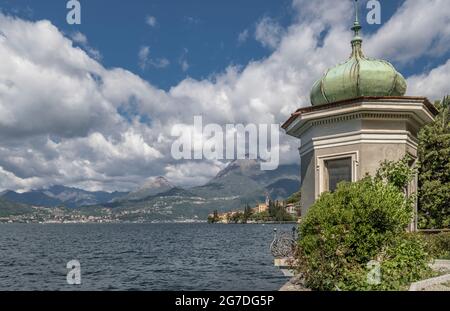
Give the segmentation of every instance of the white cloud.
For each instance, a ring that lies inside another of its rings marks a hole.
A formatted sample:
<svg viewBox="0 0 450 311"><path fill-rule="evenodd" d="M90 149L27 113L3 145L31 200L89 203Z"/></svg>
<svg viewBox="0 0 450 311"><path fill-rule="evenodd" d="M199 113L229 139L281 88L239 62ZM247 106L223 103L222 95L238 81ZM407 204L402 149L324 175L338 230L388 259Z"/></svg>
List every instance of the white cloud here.
<svg viewBox="0 0 450 311"><path fill-rule="evenodd" d="M156 17L152 16L150 16L150 15L146 17L146 24L150 26L151 27L155 27L157 25L157 21Z"/></svg>
<svg viewBox="0 0 450 311"><path fill-rule="evenodd" d="M272 19L268 17L264 17L257 23L256 28L255 35L255 39L261 43L264 47L268 47L274 49L277 47L280 42L284 32L284 30L277 22Z"/></svg>
<svg viewBox="0 0 450 311"><path fill-rule="evenodd" d="M249 37L249 31L250 30L247 29L243 30L243 31L239 33L238 38L238 43L242 44L243 43L247 41Z"/></svg>
<svg viewBox="0 0 450 311"><path fill-rule="evenodd" d="M412 95L429 97L429 99L433 101L442 99L445 95L450 95L450 59L446 63L430 71L430 72L412 76L408 78L407 82L408 84L408 94Z"/></svg>
<svg viewBox="0 0 450 311"><path fill-rule="evenodd" d="M150 48L147 46L142 46L139 51L138 55L139 63L140 68L143 70L147 69L150 66L157 68L163 68L167 67L170 63L166 58L162 58L152 59L150 56Z"/></svg>
<svg viewBox="0 0 450 311"><path fill-rule="evenodd" d="M127 190L134 188L150 176L165 175L173 183L183 185L207 181L222 167L224 163L175 161L170 156L170 147L174 139L170 134L174 124L193 124L193 115L202 115L205 123L282 123L297 107L309 105L309 92L314 80L320 77L326 69L346 59L350 52L352 5L351 1L340 1L331 6L328 1L295 0L292 7L299 10L295 24L283 29L271 19L261 20L258 39L274 51L268 58L251 62L243 67L230 66L223 72L201 80L188 78L166 91L156 88L135 74L121 68L107 69L81 48L74 47L73 43L83 44L85 38L80 34L70 40L48 21L30 22L0 14L0 60L0 188L27 189L53 184L62 184L85 187L90 189ZM365 39L364 48L367 55L408 62L420 57L421 46L427 46L427 51L448 52L448 34L442 30L431 39L406 30L400 33L394 26L395 37L375 35ZM450 66L448 62L439 67L408 79L410 94L440 98L445 94L449 79ZM282 135L280 146L282 163L298 162L297 140ZM167 65L168 61L154 60L149 47L143 46L139 52L139 62L146 68ZM402 12L413 12L415 0L407 0L393 20L400 24L411 21L411 15ZM436 18L444 24L441 28L449 24L439 11L436 16L420 14L420 24L427 25ZM406 50L396 42L405 37L414 42ZM446 8L446 1L430 0L430 7L435 8L436 3ZM387 32L389 23L385 23L378 33ZM390 50L388 44L395 44L397 48Z"/></svg>
<svg viewBox="0 0 450 311"><path fill-rule="evenodd" d="M178 61L183 72L186 72L190 67L190 66L187 59L188 49L186 48L184 48L182 53Z"/></svg>
<svg viewBox="0 0 450 311"><path fill-rule="evenodd" d="M82 33L78 31L75 32L71 34L71 38L74 42L79 44L87 51L90 56L97 60L101 60L102 56L100 52L96 49L90 46L87 37Z"/></svg>
<svg viewBox="0 0 450 311"><path fill-rule="evenodd" d="M183 72L186 72L189 68L190 67L188 62L186 61L188 60L182 60L181 63L181 67Z"/></svg>
<svg viewBox="0 0 450 311"><path fill-rule="evenodd" d="M209 181L213 177L222 169L225 167L225 163L220 162L216 161L214 162L206 161L198 162L190 162L178 164L169 165L165 168L166 170L166 177L172 180L176 180L180 186L197 186L202 185Z"/></svg>
<svg viewBox="0 0 450 311"><path fill-rule="evenodd" d="M88 42L88 40L86 36L82 33L78 31L76 32L74 32L71 36L72 40L77 43L83 44L87 44Z"/></svg>
<svg viewBox="0 0 450 311"><path fill-rule="evenodd" d="M42 186L46 185L45 178L34 177L30 178L19 178L10 172L5 170L0 166L0 189L14 189L18 191L25 191L37 185L42 185Z"/></svg>
<svg viewBox="0 0 450 311"><path fill-rule="evenodd" d="M190 16L186 16L182 19L189 24L195 25L200 23L201 22L200 19Z"/></svg>
<svg viewBox="0 0 450 311"><path fill-rule="evenodd" d="M148 61L150 54L150 49L148 46L144 46L140 48L138 55L139 61L139 65L143 71L147 66Z"/></svg>
<svg viewBox="0 0 450 311"><path fill-rule="evenodd" d="M153 61L152 60L152 65L157 68L163 68L167 67L170 63L168 59L164 58L159 58Z"/></svg>
<svg viewBox="0 0 450 311"><path fill-rule="evenodd" d="M374 57L383 57L392 61L398 61L406 63L410 62L424 55L433 56L443 55L447 51L450 44L450 1L444 0L408 0L402 5L397 13L391 19L384 23L382 28L367 41L366 48Z"/></svg>

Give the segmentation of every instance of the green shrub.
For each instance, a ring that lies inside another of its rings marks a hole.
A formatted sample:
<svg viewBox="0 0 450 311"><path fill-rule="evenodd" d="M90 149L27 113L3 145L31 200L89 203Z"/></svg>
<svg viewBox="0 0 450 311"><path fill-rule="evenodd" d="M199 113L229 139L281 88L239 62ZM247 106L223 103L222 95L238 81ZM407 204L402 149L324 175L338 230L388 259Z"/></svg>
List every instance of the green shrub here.
<svg viewBox="0 0 450 311"><path fill-rule="evenodd" d="M404 234L394 240L392 244L387 248L381 259L381 268L383 281L377 289L384 290L396 290L401 289L406 290L409 286L410 283L417 281L426 277L431 277L432 273L428 266L428 264L431 258L427 250L427 245L423 238L415 234Z"/></svg>
<svg viewBox="0 0 450 311"><path fill-rule="evenodd" d="M427 244L427 250L433 258L438 259L450 259L450 232L442 232L444 233L432 234L422 234Z"/></svg>
<svg viewBox="0 0 450 311"><path fill-rule="evenodd" d="M384 182L378 178L367 177L362 180L354 183L340 183L336 191L332 193L324 193L309 210L307 215L300 225L300 236L296 256L296 268L302 276L307 286L315 290L391 290L400 289L412 281L418 280L429 272L427 265L428 259L423 241L419 237L408 235L405 230L411 219L412 213L411 203L397 186ZM379 261L381 268L381 283L375 285L367 283L367 263L373 260Z"/></svg>
<svg viewBox="0 0 450 311"><path fill-rule="evenodd" d="M426 126L420 131L418 152L420 165L419 168L419 224L420 228L435 229L450 228L450 125L450 95L440 102L435 103L439 111L439 114L434 121Z"/></svg>
<svg viewBox="0 0 450 311"><path fill-rule="evenodd" d="M291 221L295 220L294 217L287 212L284 207L280 202L276 201L269 201L269 213L271 220L276 221Z"/></svg>
<svg viewBox="0 0 450 311"><path fill-rule="evenodd" d="M409 155L405 155L401 160L397 161L388 161L386 160L381 163L375 177L378 180L382 180L393 185L404 192L406 192L409 182L411 182L415 176L417 172L417 167L411 167L410 163L412 159Z"/></svg>
<svg viewBox="0 0 450 311"><path fill-rule="evenodd" d="M292 204L290 203L296 204L300 203L301 199L301 192L299 191L294 193L288 198L287 198L285 203L288 204Z"/></svg>

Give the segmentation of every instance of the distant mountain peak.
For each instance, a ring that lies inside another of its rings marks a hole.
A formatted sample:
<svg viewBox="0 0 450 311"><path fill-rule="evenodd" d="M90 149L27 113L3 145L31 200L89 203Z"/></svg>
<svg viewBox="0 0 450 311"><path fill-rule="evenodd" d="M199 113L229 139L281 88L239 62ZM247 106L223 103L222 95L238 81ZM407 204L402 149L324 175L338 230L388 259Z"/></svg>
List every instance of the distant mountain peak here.
<svg viewBox="0 0 450 311"><path fill-rule="evenodd" d="M261 160L257 159L236 159L231 161L228 165L217 174L214 179L219 179L226 176L231 173L238 173L249 176L252 176L260 174L260 166Z"/></svg>
<svg viewBox="0 0 450 311"><path fill-rule="evenodd" d="M119 192L109 193L100 191L96 192L90 192L85 190L58 185L54 185L43 189L33 190L23 193L19 193L12 191L5 191L1 196L8 199L13 202L37 206L53 207L60 206L71 207L69 208L93 205L102 203L106 203L116 198L128 194Z"/></svg>
<svg viewBox="0 0 450 311"><path fill-rule="evenodd" d="M42 189L34 190L32 191L39 192L37 191L42 192L51 197L59 198L60 196L64 196L68 194L69 193L73 195L81 193L86 193L88 192L81 189L80 189L68 187L61 185L53 185Z"/></svg>
<svg viewBox="0 0 450 311"><path fill-rule="evenodd" d="M174 187L166 178L162 176L157 176L159 177L154 177L150 178L140 187L138 191L140 190L149 189L160 188L165 187L172 188Z"/></svg>
<svg viewBox="0 0 450 311"><path fill-rule="evenodd" d="M129 194L121 199L130 200L139 200L143 199L147 197L166 192L176 187L170 183L165 177L159 176L157 177L152 177L147 180L140 188L135 191L130 192Z"/></svg>

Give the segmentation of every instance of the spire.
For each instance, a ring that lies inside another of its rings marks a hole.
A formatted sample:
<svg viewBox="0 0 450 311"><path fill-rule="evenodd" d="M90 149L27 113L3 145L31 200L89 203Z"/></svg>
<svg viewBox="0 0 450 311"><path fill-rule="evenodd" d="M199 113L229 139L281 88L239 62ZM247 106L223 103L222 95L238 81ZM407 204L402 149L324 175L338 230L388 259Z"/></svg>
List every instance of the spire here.
<svg viewBox="0 0 450 311"><path fill-rule="evenodd" d="M364 57L362 50L362 39L360 36L360 31L362 28L361 24L359 22L359 7L358 0L355 0L355 20L353 25L351 28L352 31L354 31L354 36L351 42L352 44L352 57L355 57L360 58Z"/></svg>

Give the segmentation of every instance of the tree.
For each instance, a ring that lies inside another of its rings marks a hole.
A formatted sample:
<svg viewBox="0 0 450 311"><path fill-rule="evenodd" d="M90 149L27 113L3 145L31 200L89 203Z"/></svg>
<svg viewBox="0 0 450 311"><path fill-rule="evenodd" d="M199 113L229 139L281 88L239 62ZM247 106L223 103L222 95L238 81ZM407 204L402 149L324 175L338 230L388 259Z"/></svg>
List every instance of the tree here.
<svg viewBox="0 0 450 311"><path fill-rule="evenodd" d="M216 210L214 210L213 215L208 216L208 223L217 223L219 220L218 211Z"/></svg>
<svg viewBox="0 0 450 311"><path fill-rule="evenodd" d="M234 223L238 223L242 222L243 218L243 213L241 212L232 212L234 213L229 213L231 214L230 217L228 217L229 222Z"/></svg>
<svg viewBox="0 0 450 311"><path fill-rule="evenodd" d="M278 201L269 201L269 215L271 220L276 221L290 221L294 220L292 216L286 211L282 203Z"/></svg>
<svg viewBox="0 0 450 311"><path fill-rule="evenodd" d="M299 191L294 193L286 200L286 204L294 204L297 215L299 218L301 215L301 191Z"/></svg>
<svg viewBox="0 0 450 311"><path fill-rule="evenodd" d="M269 204L268 209L270 218L271 217L275 217L276 213L276 211L275 202L271 200L269 200Z"/></svg>
<svg viewBox="0 0 450 311"><path fill-rule="evenodd" d="M253 211L249 205L250 204L246 204L244 211L243 218L242 222L244 223L248 223L247 222L251 217L253 213Z"/></svg>
<svg viewBox="0 0 450 311"><path fill-rule="evenodd" d="M301 192L300 191L293 193L287 200L286 198L286 203L289 204L299 204L301 199Z"/></svg>
<svg viewBox="0 0 450 311"><path fill-rule="evenodd" d="M375 178L384 182L389 183L396 187L399 190L406 194L408 185L413 179L417 172L416 168L410 166L411 158L408 154L399 161L388 161L386 160L382 162L379 169L377 170Z"/></svg>
<svg viewBox="0 0 450 311"><path fill-rule="evenodd" d="M436 106L440 113L433 122L422 129L419 135L419 146L418 150L419 156L419 226L422 228L450 228L450 96L446 96L441 102L436 102Z"/></svg>

